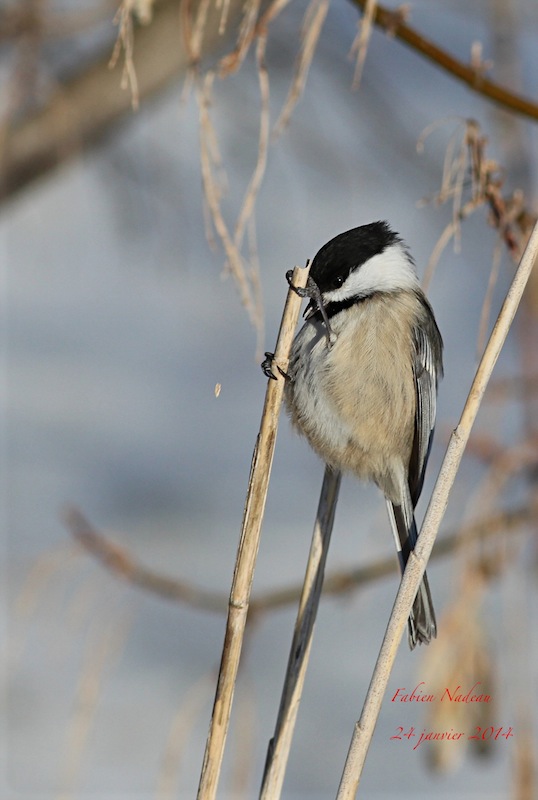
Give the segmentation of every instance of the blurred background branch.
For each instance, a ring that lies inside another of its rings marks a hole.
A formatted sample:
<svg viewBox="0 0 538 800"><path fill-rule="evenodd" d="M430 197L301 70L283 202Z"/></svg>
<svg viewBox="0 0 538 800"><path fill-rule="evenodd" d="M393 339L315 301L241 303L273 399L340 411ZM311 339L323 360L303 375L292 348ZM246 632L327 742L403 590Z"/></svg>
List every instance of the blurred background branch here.
<svg viewBox="0 0 538 800"><path fill-rule="evenodd" d="M487 79L484 74L484 65L478 61L467 65L462 62L421 34L406 22L409 15L409 7L405 5L394 11L376 3L373 18L373 23L382 28L391 36L400 40L413 50L445 71L450 75L466 84L471 90L482 95L505 109L538 121L538 103L523 97L491 80ZM364 10L369 0L351 0L355 5Z"/></svg>
<svg viewBox="0 0 538 800"><path fill-rule="evenodd" d="M71 508L64 514L64 521L69 532L79 545L117 578L172 602L184 603L193 608L221 614L225 613L228 600L227 594L208 591L187 581L163 575L146 567L135 558L125 546L120 545L96 529L78 509ZM538 508L525 505L510 510L493 513L453 531L446 532L437 541L431 556L432 560L452 555L460 548L465 548L474 543L485 544L490 538L512 536L524 532L525 527L536 522L538 515ZM397 565L392 557L387 556L369 564L331 571L326 575L323 586L323 595L344 595L357 591L382 578L397 575ZM296 604L301 596L302 584L299 583L258 593L251 600L248 624L257 623L260 617L266 613ZM538 468L538 452L535 463Z"/></svg>
<svg viewBox="0 0 538 800"><path fill-rule="evenodd" d="M0 134L0 199L9 197L34 180L90 146L102 140L115 125L133 110L132 85L123 83L121 69L111 67L112 48L110 44L80 72L72 78L53 80L51 89L35 107L25 108L29 98L20 97L15 108L5 117ZM179 78L185 78L192 65L192 57L184 43L181 4L176 0L160 0L152 6L151 18L141 25L139 19L133 22L132 51L125 57L133 59L130 68L136 76L137 103L144 101ZM35 27L35 18L29 19L21 12L5 12L0 21L0 30L6 39L11 32L16 41L22 34L28 37ZM204 23L204 49L211 52L222 38L219 30L220 12L213 5ZM62 32L71 32L72 18L68 13L65 28L60 17L44 22L40 34L41 41L53 30L56 37ZM110 3L104 3L88 17L81 14L76 21L80 24L93 24L99 19L97 11L110 13ZM240 5L230 0L230 15L233 19ZM112 15L109 22L112 33Z"/></svg>
<svg viewBox="0 0 538 800"><path fill-rule="evenodd" d="M20 62L11 91L11 101L0 132L0 200L7 198L64 161L99 141L137 105L199 65L202 58L215 55L223 48L241 17L245 22L247 12L251 15L250 22L241 29L238 47L220 61L220 77L235 71L244 59L251 42L262 34L286 4L275 0L252 17L252 4L245 10L237 0L229 0L222 6L209 2L192 5L186 0L162 0L144 3L122 2L118 16L119 34L114 56L114 65L120 58L120 49L124 50L124 71L111 68L111 47L106 48L73 78L51 77L49 91L39 91L40 50L50 37L58 38L101 23L108 16L112 23L114 4L105 0L93 9L83 12L51 12L46 5L27 1L17 6L10 6L0 16L0 39L17 47ZM474 91L511 111L538 121L538 104L486 78L477 65L466 65L406 24L407 11L393 11L375 3L373 22ZM280 131L287 123L303 87L306 75L325 16L318 23L314 16L311 22L316 35L306 45L289 97L277 126ZM367 0L352 0L362 12Z"/></svg>

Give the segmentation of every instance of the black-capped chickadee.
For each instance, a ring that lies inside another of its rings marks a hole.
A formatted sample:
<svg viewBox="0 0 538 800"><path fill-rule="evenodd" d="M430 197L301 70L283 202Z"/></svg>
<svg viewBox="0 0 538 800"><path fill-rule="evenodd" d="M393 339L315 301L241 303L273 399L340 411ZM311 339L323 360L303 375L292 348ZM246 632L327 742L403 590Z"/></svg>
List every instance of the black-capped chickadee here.
<svg viewBox="0 0 538 800"><path fill-rule="evenodd" d="M308 440L311 446L330 467L376 483L385 496L402 572L418 537L414 511L421 492L434 429L438 380L442 377L442 339L431 308L419 284L412 257L401 238L384 222L379 221L344 232L325 244L314 257L304 295L311 298L304 315L306 322L294 340L286 383L285 400L293 424ZM436 635L436 621L427 578L425 573L414 603L408 625L410 648L418 642L428 644ZM265 364L265 373L271 376L270 359Z"/></svg>

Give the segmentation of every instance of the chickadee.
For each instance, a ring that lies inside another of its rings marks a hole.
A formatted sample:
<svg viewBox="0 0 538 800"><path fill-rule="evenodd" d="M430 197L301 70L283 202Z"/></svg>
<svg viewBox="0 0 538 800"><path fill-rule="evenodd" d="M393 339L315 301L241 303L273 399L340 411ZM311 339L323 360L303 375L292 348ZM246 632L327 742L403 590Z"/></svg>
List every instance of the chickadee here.
<svg viewBox="0 0 538 800"><path fill-rule="evenodd" d="M344 232L325 244L314 257L305 294L311 300L304 314L306 321L293 343L285 391L286 404L294 426L305 436L314 450L331 467L373 482L384 492L402 573L418 536L413 512L421 493L434 430L437 387L442 374L442 340L432 310L418 282L413 260L403 240L384 222L379 221ZM426 574L424 574L408 623L410 649L418 642L426 644L436 636L436 621Z"/></svg>

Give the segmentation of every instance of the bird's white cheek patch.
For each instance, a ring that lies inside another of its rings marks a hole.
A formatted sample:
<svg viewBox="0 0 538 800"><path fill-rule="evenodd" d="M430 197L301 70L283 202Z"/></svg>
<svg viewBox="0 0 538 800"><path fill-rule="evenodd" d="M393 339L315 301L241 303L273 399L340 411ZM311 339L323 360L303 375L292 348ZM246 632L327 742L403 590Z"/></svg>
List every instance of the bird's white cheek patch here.
<svg viewBox="0 0 538 800"><path fill-rule="evenodd" d="M393 244L382 253L372 257L359 268L351 272L342 286L333 291L325 293L324 298L325 302L338 302L354 296L366 295L381 291L387 292L412 290L418 287L418 280L414 268L401 244Z"/></svg>

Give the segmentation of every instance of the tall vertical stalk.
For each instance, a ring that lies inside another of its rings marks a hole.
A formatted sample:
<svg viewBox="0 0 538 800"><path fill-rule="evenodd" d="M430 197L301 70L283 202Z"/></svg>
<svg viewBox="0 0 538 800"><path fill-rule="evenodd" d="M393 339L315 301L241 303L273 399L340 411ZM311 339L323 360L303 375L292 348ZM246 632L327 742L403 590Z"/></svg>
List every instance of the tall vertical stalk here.
<svg viewBox="0 0 538 800"><path fill-rule="evenodd" d="M416 548L411 553L391 614L359 721L355 725L336 800L351 800L355 799L366 757L402 635L448 502L448 498L488 382L512 323L532 269L538 258L538 222L534 228L480 362L458 425L452 435L425 517Z"/></svg>
<svg viewBox="0 0 538 800"><path fill-rule="evenodd" d="M229 600L227 622L215 698L197 796L198 800L213 800L216 795L228 729L248 611L252 584L276 439L279 415L284 389L284 378L278 371L278 366L284 373L288 366L289 354L299 314L301 299L290 287L286 301L278 337L274 358L276 380L268 380L260 428L253 454L240 539ZM292 282L295 287L305 287L309 270L295 267Z"/></svg>

